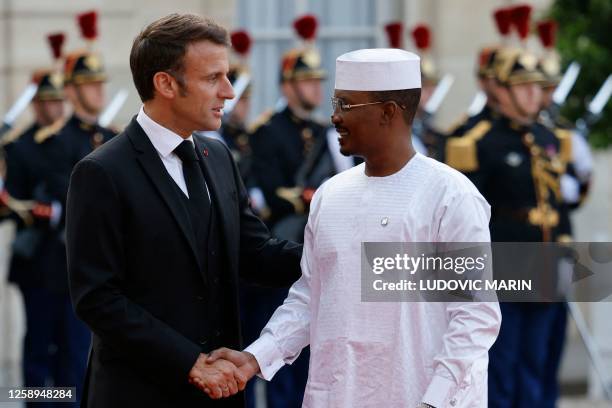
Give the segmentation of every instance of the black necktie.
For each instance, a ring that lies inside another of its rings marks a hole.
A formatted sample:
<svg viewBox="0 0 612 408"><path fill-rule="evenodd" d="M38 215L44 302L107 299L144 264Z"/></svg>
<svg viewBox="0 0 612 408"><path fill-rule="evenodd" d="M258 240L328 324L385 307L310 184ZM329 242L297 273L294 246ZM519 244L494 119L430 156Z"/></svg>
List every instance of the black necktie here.
<svg viewBox="0 0 612 408"><path fill-rule="evenodd" d="M191 141L185 140L173 151L182 161L183 173L187 187L189 199L196 208L201 210L204 214L208 214L210 207L210 201L208 197L207 190L203 174L198 162L199 158L196 153L194 145Z"/></svg>

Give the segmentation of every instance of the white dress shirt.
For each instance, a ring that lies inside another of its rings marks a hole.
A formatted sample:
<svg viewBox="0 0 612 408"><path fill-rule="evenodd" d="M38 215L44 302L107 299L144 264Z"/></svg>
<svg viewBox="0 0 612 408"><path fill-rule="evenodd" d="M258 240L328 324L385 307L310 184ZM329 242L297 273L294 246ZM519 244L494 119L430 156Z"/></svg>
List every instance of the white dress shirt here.
<svg viewBox="0 0 612 408"><path fill-rule="evenodd" d="M309 220L306 226L301 278L292 286L285 302L277 309L257 340L247 348L258 360L262 377L269 380L283 365L292 363L306 345L310 344L310 366L303 407L415 407L422 401L437 407L487 407L488 350L496 339L502 321L498 303L468 302L439 303L429 302L361 302L361 242L489 242L490 206L465 176L443 164L417 153L399 172L386 177L367 177L362 164L333 177L318 189L311 204ZM382 217L390 221L381 227Z"/></svg>
<svg viewBox="0 0 612 408"><path fill-rule="evenodd" d="M153 145L160 157L167 171L174 181L187 197L189 197L188 191L184 177L181 159L173 152L184 140L188 140L193 144L193 136L190 136L186 139L152 120L144 111L144 107L141 107L136 119Z"/></svg>

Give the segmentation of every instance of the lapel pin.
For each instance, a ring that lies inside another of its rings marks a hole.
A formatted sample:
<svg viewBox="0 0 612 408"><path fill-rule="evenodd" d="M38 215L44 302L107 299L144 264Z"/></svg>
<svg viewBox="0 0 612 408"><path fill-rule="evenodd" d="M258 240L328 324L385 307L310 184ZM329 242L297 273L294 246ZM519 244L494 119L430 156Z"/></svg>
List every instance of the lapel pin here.
<svg viewBox="0 0 612 408"><path fill-rule="evenodd" d="M208 157L209 153L208 149L205 148L202 153L204 153L202 154L206 157Z"/></svg>

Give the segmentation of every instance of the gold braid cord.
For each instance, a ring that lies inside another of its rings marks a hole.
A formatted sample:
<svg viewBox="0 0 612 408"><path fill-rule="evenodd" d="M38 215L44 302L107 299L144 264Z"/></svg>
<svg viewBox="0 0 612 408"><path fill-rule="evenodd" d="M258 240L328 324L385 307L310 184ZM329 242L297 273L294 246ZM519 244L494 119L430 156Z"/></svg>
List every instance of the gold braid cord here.
<svg viewBox="0 0 612 408"><path fill-rule="evenodd" d="M565 171L565 164L557 155L551 158L547 156L543 149L534 142L534 136L530 133L523 135L523 143L528 147L531 158L531 167L534 183L537 203L537 207L530 210L528 217L531 224L538 226L542 229L543 237L543 241L548 242L552 240L551 229L559 224L559 212L550 205L551 193L556 201L561 201L560 182L560 177Z"/></svg>

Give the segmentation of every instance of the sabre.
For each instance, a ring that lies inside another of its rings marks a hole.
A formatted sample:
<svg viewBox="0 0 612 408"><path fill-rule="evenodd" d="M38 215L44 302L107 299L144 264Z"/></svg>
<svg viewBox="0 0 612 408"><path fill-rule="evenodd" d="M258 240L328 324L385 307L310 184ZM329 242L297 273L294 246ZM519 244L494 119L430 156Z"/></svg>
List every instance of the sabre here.
<svg viewBox="0 0 612 408"><path fill-rule="evenodd" d="M437 111L448 92L454 81L454 77L447 73L440 81L434 90L429 100L426 104L423 110L423 113L420 118L415 118L412 125L412 133L417 137L422 137L430 126L431 119Z"/></svg>
<svg viewBox="0 0 612 408"><path fill-rule="evenodd" d="M108 127L123 105L127 99L128 95L128 91L124 89L120 89L115 95L111 101L105 109L101 114L98 120L98 124L103 127Z"/></svg>
<svg viewBox="0 0 612 408"><path fill-rule="evenodd" d="M36 93L38 88L36 84L30 83L26 88L21 94L13 105L6 114L2 121L2 125L0 129L0 138L7 132L10 130L13 124L17 118L26 108L34 97Z"/></svg>
<svg viewBox="0 0 612 408"><path fill-rule="evenodd" d="M441 80L436 87L429 100L425 106L424 111L430 116L434 115L437 111L448 92L454 81L454 77L450 74L446 74Z"/></svg>
<svg viewBox="0 0 612 408"><path fill-rule="evenodd" d="M547 114L551 123L555 123L559 116L561 107L565 102L569 93L573 87L582 67L576 62L572 62L568 67L552 95L552 103L543 113Z"/></svg>
<svg viewBox="0 0 612 408"><path fill-rule="evenodd" d="M609 100L612 93L612 74L610 74L598 92L595 97L588 106L588 110L592 115L596 116L600 115L601 112Z"/></svg>
<svg viewBox="0 0 612 408"><path fill-rule="evenodd" d="M581 68L580 64L576 62L572 62L568 67L565 72L561 80L553 93L552 98L553 103L559 107L563 105L569 93L573 87L580 72Z"/></svg>
<svg viewBox="0 0 612 408"><path fill-rule="evenodd" d="M487 101L487 95L482 91L478 91L478 92L473 99L467 110L467 115L470 117L474 116L482 111Z"/></svg>
<svg viewBox="0 0 612 408"><path fill-rule="evenodd" d="M225 102L223 111L226 116L230 114L233 110L243 94L246 90L250 82L251 78L248 73L242 73L236 80L233 86L235 96L233 99L227 100Z"/></svg>
<svg viewBox="0 0 612 408"><path fill-rule="evenodd" d="M583 137L587 138L591 127L601 118L601 113L612 95L612 74L610 74L602 85L593 99L589 104L587 108L587 112L584 117L577 120L576 123L576 129Z"/></svg>

